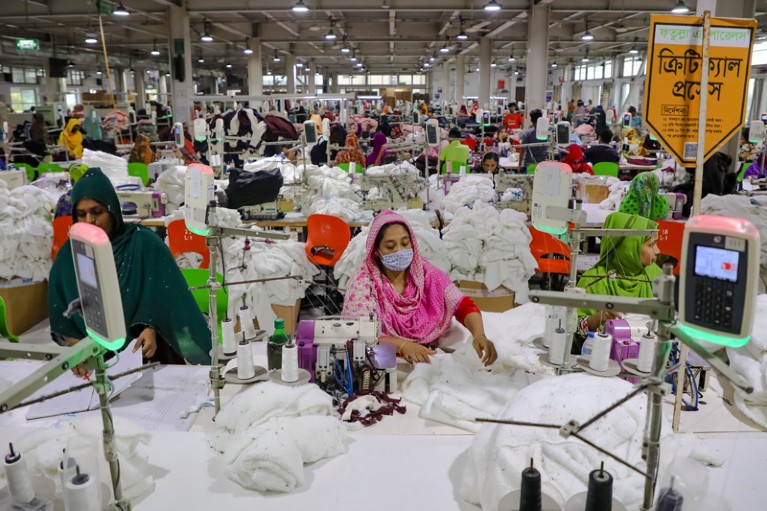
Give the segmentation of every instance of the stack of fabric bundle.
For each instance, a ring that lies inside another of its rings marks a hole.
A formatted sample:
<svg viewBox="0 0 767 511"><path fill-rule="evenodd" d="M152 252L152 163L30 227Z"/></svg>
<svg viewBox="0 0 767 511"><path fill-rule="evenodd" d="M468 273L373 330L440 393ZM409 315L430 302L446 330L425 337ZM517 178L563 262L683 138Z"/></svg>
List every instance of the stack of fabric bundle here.
<svg viewBox="0 0 767 511"><path fill-rule="evenodd" d="M304 174L307 190L299 200L300 209L307 217L312 214L325 214L339 217L348 222L358 220L362 215L361 197L357 194L359 187L352 185L351 178L348 173L337 167L332 168L327 166L315 167L307 166Z"/></svg>

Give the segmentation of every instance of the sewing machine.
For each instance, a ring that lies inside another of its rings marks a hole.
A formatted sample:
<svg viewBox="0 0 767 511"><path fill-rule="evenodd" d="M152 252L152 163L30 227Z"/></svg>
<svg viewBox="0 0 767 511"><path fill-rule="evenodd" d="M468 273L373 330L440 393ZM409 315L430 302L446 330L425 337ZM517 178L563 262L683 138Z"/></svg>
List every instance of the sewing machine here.
<svg viewBox="0 0 767 511"><path fill-rule="evenodd" d="M294 210L295 205L292 199L277 198L277 200L254 205L244 206L238 209L239 214L243 220L277 220L283 218L286 212L290 212Z"/></svg>
<svg viewBox="0 0 767 511"><path fill-rule="evenodd" d="M365 196L363 203L363 208L379 212L389 208L395 210L402 207L410 209L423 209L423 200L417 195L426 185L426 181L421 177L408 174L392 175L372 175L364 174L362 177L361 188ZM373 199L366 196L374 189L378 189L378 193Z"/></svg>
<svg viewBox="0 0 767 511"><path fill-rule="evenodd" d="M495 186L497 197L495 204L496 209L512 209L530 215L531 211L531 207L533 184L533 175L527 175L498 173L494 176ZM510 189L514 190L509 194L505 193ZM507 200L503 200L504 195L506 195ZM511 200L508 199L511 194Z"/></svg>
<svg viewBox="0 0 767 511"><path fill-rule="evenodd" d="M378 343L379 324L370 314L371 318L361 318L357 320L328 319L320 320L303 320L299 322L296 333L296 343L298 347L299 367L308 371L311 375L310 381L315 382L322 387L347 372L351 373L352 365L359 368L367 363L375 370L386 372L386 391L391 393L396 387L396 347L389 343Z"/></svg>
<svg viewBox="0 0 767 511"><path fill-rule="evenodd" d="M668 218L678 220L682 218L683 209L687 199L686 195L682 193L668 192L664 194L669 205L669 209Z"/></svg>
<svg viewBox="0 0 767 511"><path fill-rule="evenodd" d="M159 218L165 216L166 212L167 196L164 192L146 189L121 189L118 186L117 193L124 216L136 216L140 218ZM133 185L127 185L132 187Z"/></svg>

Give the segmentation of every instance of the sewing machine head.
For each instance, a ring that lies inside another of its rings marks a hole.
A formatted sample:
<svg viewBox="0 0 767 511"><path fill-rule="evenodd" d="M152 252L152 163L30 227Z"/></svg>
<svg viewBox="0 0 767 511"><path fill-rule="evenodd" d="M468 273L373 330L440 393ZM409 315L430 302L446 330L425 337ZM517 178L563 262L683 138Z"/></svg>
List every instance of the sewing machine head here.
<svg viewBox="0 0 767 511"><path fill-rule="evenodd" d="M410 209L422 209L423 201L418 197L418 193L424 188L426 182L422 177L410 174L382 175L370 175L364 174L362 178L361 188L365 195L363 202L363 207L377 212L387 209L397 209L403 207ZM374 189L378 191L372 197L368 197L368 193Z"/></svg>
<svg viewBox="0 0 767 511"><path fill-rule="evenodd" d="M497 199L495 206L499 209L512 209L530 215L532 198L533 182L533 175L508 174L500 173L494 176Z"/></svg>
<svg viewBox="0 0 767 511"><path fill-rule="evenodd" d="M136 216L140 218L156 218L163 217L166 212L166 206L168 199L165 192L153 190L119 190L118 188L117 193L124 216Z"/></svg>

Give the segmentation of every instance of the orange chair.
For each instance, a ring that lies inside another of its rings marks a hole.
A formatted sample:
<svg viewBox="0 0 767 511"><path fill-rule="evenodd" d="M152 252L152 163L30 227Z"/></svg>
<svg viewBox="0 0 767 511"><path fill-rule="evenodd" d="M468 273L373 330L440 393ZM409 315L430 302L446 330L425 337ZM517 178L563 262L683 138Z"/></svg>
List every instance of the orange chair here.
<svg viewBox="0 0 767 511"><path fill-rule="evenodd" d="M571 252L569 247L564 243L548 233L540 232L531 226L529 229L532 236L532 240L530 244L530 250L537 263L536 273L540 273L545 274L549 289L557 288L561 287L565 275L569 275L570 271L570 262ZM560 275L559 284L555 286L552 275Z"/></svg>
<svg viewBox="0 0 767 511"><path fill-rule="evenodd" d="M680 266L684 228L685 224L677 221L662 220L658 222L658 237L657 246L661 254L670 256L676 259L676 264L673 271L674 275L680 275Z"/></svg>
<svg viewBox="0 0 767 511"><path fill-rule="evenodd" d="M308 259L316 265L333 267L341 256L351 240L351 231L348 225L341 219L332 215L312 214L307 219L307 237L305 248Z"/></svg>
<svg viewBox="0 0 767 511"><path fill-rule="evenodd" d="M196 253L201 255L202 261L199 268L205 269L209 268L210 258L210 253L206 243L206 238L191 232L186 228L184 220L175 220L168 225L167 232L169 247L174 258L179 254L188 253Z"/></svg>
<svg viewBox="0 0 767 511"><path fill-rule="evenodd" d="M72 215L65 215L54 218L52 225L53 229L53 243L51 255L54 260L59 250L66 242L69 238L69 231L73 223Z"/></svg>

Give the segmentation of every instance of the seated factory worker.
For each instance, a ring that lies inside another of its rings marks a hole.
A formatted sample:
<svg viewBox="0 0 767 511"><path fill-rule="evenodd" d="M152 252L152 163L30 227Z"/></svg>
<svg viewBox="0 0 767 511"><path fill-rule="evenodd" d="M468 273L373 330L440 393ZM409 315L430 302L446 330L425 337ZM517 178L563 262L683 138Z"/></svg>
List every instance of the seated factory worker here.
<svg viewBox="0 0 767 511"><path fill-rule="evenodd" d="M65 128L59 135L59 144L65 147L69 157L76 159L82 158L84 148L83 147L83 137L79 120L72 118L70 118Z"/></svg>
<svg viewBox="0 0 767 511"><path fill-rule="evenodd" d="M452 128L448 134L448 140L451 142L441 150L439 156L439 164L438 168L442 169L443 164L447 161L453 162L453 171L456 172L459 170L455 165L462 165L467 163L470 155L470 148L462 143L461 138L461 132L456 128Z"/></svg>
<svg viewBox="0 0 767 511"><path fill-rule="evenodd" d="M583 173L593 175L595 175L590 165L585 162L582 148L579 145L573 144L568 145L568 152L562 160L562 162L568 164L574 173Z"/></svg>
<svg viewBox="0 0 767 511"><path fill-rule="evenodd" d="M463 295L446 274L420 256L416 239L407 221L397 213L387 210L378 215L371 224L366 244L366 260L348 285L342 317L351 318L367 317L371 312L381 323L381 342L394 343L398 353L411 363L429 362L429 357L435 353L432 347L449 327L454 316L469 330L473 338L472 346L485 366L492 364L497 358L495 346L485 335L481 313L473 300Z"/></svg>
<svg viewBox="0 0 767 511"><path fill-rule="evenodd" d="M485 153L482 159L482 167L481 172L484 173L494 174L498 173L500 169L499 164L499 157L497 153L489 152Z"/></svg>
<svg viewBox="0 0 767 511"><path fill-rule="evenodd" d="M608 129L606 128L598 132L598 143L592 145L585 151L584 155L585 161L586 161L593 165L598 163L605 162L620 163L620 156L618 152L610 146L614 134Z"/></svg>
<svg viewBox="0 0 767 511"><path fill-rule="evenodd" d="M657 175L652 172L643 172L634 177L630 184L628 193L621 202L619 209L620 212L632 215L638 215L654 221L663 220L667 218L669 207L668 201L664 195L659 194L660 183Z"/></svg>
<svg viewBox="0 0 767 511"><path fill-rule="evenodd" d="M655 263L658 252L656 244L658 235L652 236L603 236L601 240L600 257L595 266L585 272L578 282L578 287L584 288L588 294L643 298L652 298L652 282L663 272ZM606 321L621 317L618 313L610 311L598 311L591 309L578 309L578 338L582 341L590 331L597 331ZM641 216L615 212L608 216L604 225L604 229L657 229L657 223ZM574 351L581 349L579 345Z"/></svg>
<svg viewBox="0 0 767 511"><path fill-rule="evenodd" d="M154 232L142 226L124 223L119 200L111 182L99 168L90 168L72 189L73 222L87 222L104 230L110 238L119 281L128 339L137 339L136 349L141 348L145 360L170 363L210 364L210 334L207 324L168 248ZM87 335L82 315L74 314L68 318L63 315L70 304L79 297L70 245L68 240L58 252L49 276L48 302L52 337L58 344L71 346ZM77 367L72 370L79 376L87 374L85 368Z"/></svg>

